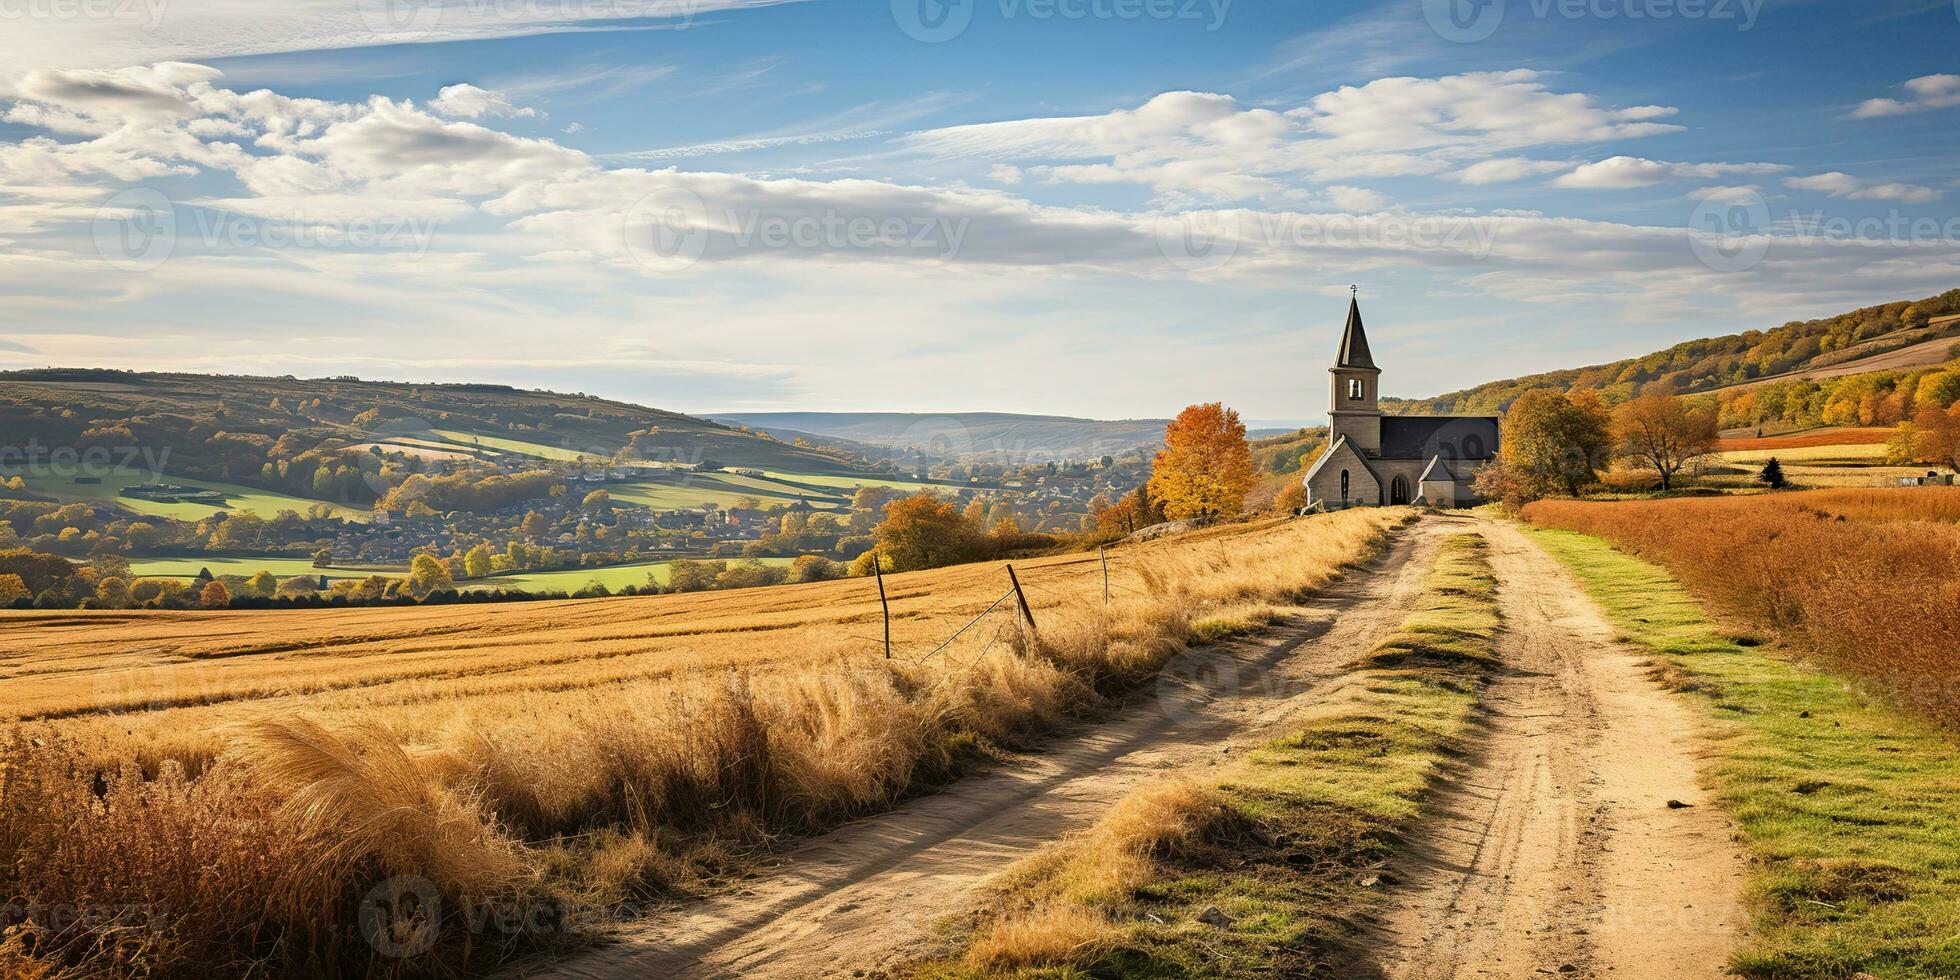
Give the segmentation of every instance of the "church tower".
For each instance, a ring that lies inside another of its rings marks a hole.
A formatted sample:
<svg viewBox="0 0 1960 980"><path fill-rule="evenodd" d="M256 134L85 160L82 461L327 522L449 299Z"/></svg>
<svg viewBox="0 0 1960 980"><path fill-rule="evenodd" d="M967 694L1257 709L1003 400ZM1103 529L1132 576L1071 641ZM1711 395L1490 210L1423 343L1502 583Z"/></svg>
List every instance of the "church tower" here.
<svg viewBox="0 0 1960 980"><path fill-rule="evenodd" d="M1330 444L1343 436L1364 456L1378 456L1381 451L1383 414L1378 405L1378 382L1381 372L1372 359L1359 310L1357 290L1351 304L1335 364L1331 369Z"/></svg>

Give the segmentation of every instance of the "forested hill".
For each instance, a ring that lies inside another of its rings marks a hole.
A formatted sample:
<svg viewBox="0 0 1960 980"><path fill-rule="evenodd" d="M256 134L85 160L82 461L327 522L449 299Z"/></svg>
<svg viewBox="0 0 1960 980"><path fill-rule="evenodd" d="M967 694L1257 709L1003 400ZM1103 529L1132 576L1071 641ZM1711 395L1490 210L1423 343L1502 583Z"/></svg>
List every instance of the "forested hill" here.
<svg viewBox="0 0 1960 980"><path fill-rule="evenodd" d="M1494 414L1505 410L1518 395L1533 388L1594 389L1613 402L1651 391L1693 394L1782 377L1854 373L1869 361L1871 370L1945 362L1951 354L1942 340L1960 338L1960 288L1926 299L1888 303L1821 319L1788 323L1781 327L1686 342L1652 354L1602 365L1557 371L1494 382L1424 400L1383 399L1389 410L1413 414Z"/></svg>
<svg viewBox="0 0 1960 980"><path fill-rule="evenodd" d="M523 390L497 385L387 383L348 378L310 379L147 373L77 368L0 372L0 429L14 447L139 449L167 454L173 474L228 480L303 494L327 489L324 499L357 505L386 488L350 472L350 454L374 448L418 458L471 456L509 468L593 458L696 464L706 462L814 473L849 473L857 469L844 454L793 445L687 415L582 395ZM320 471L343 474L340 486L318 487Z"/></svg>

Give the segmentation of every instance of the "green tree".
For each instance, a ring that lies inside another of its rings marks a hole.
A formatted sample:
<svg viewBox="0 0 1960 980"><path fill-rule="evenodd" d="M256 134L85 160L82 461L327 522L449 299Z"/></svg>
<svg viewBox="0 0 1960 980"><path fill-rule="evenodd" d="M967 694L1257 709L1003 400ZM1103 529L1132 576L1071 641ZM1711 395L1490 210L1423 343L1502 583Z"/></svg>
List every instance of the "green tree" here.
<svg viewBox="0 0 1960 980"><path fill-rule="evenodd" d="M1779 460L1774 457L1770 457L1758 475L1758 481L1771 489L1779 490L1787 487L1788 482Z"/></svg>
<svg viewBox="0 0 1960 980"><path fill-rule="evenodd" d="M252 592L257 595L270 598L277 594L279 583L277 577L268 570L260 570L248 580L248 585Z"/></svg>
<svg viewBox="0 0 1960 980"><path fill-rule="evenodd" d="M96 590L96 600L103 608L114 609L127 609L134 603L129 582L123 578L111 576L102 579L98 582Z"/></svg>
<svg viewBox="0 0 1960 980"><path fill-rule="evenodd" d="M1520 396L1507 411L1502 422L1500 456L1512 475L1532 497L1562 492L1577 497L1584 486L1596 480L1598 471L1609 463L1612 446L1612 418L1595 393L1588 391L1570 395L1549 389L1533 389Z"/></svg>
<svg viewBox="0 0 1960 980"><path fill-rule="evenodd" d="M488 577L494 570L493 563L494 553L488 542L480 542L469 550L464 557L465 573L469 579L478 579Z"/></svg>

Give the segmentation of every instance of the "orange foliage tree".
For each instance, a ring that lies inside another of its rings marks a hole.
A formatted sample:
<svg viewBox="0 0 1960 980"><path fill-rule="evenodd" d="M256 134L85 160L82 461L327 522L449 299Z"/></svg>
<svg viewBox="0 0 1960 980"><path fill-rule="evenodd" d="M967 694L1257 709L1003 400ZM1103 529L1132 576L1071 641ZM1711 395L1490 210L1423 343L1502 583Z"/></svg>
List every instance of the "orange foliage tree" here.
<svg viewBox="0 0 1960 980"><path fill-rule="evenodd" d="M1163 502L1165 514L1171 518L1214 517L1240 513L1246 495L1256 482L1245 426L1235 411L1215 402L1187 407L1166 428L1166 447L1156 455L1149 484L1150 494Z"/></svg>
<svg viewBox="0 0 1960 980"><path fill-rule="evenodd" d="M1922 406L1913 420L1900 425L1897 433L1888 445L1888 461L1896 463L1921 463L1942 465L1960 473L1960 400L1944 410L1931 403Z"/></svg>
<svg viewBox="0 0 1960 980"><path fill-rule="evenodd" d="M878 552L890 563L885 567L898 571L932 568L972 560L983 550L981 535L953 500L928 490L892 501L884 508L884 520L875 527Z"/></svg>
<svg viewBox="0 0 1960 980"><path fill-rule="evenodd" d="M1671 489L1673 477L1693 461L1714 451L1719 440L1716 412L1709 406L1690 406L1678 396L1651 393L1618 406L1614 413L1614 435L1618 443L1620 455L1658 473L1663 491Z"/></svg>

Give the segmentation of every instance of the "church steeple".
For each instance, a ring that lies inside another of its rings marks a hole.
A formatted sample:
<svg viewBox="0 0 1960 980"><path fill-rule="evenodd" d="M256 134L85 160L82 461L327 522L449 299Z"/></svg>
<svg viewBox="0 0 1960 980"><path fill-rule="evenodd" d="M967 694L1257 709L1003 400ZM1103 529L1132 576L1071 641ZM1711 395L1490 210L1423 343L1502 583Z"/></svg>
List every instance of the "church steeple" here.
<svg viewBox="0 0 1960 980"><path fill-rule="evenodd" d="M1382 413L1379 406L1378 380L1381 372L1372 359L1358 305L1358 288L1354 288L1339 351L1331 372L1330 442L1345 437L1364 457L1379 454L1381 446Z"/></svg>
<svg viewBox="0 0 1960 980"><path fill-rule="evenodd" d="M1353 292L1335 368L1347 368L1375 369L1358 306L1358 288L1350 287Z"/></svg>

